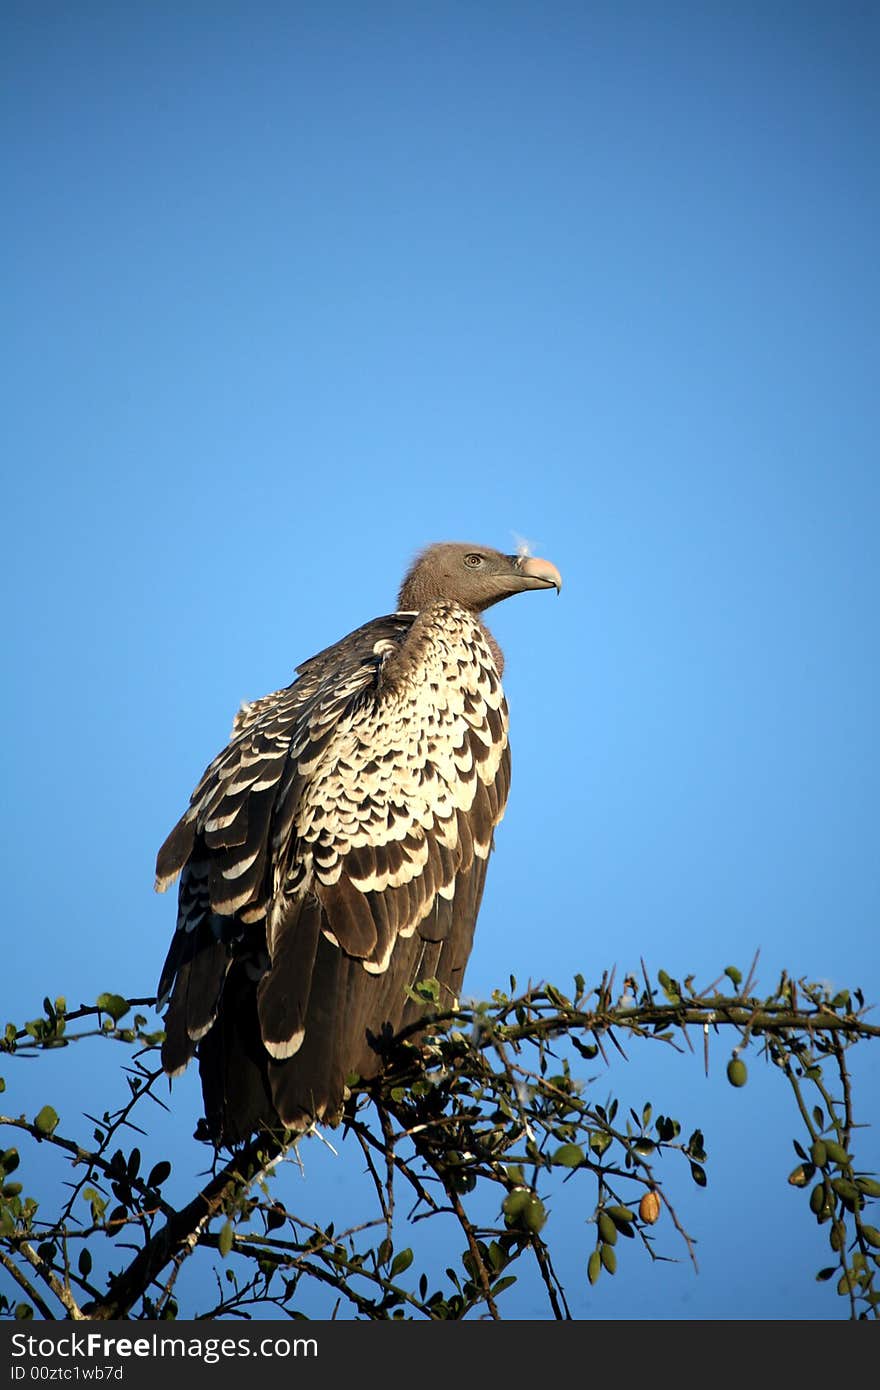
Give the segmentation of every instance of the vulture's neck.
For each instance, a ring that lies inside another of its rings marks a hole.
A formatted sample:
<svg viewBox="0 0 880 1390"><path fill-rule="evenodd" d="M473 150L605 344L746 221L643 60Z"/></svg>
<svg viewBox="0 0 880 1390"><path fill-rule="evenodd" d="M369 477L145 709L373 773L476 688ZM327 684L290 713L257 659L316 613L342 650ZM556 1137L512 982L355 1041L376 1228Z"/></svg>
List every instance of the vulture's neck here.
<svg viewBox="0 0 880 1390"><path fill-rule="evenodd" d="M503 676L504 666L504 654L497 641L482 619L478 618L479 623L493 656L497 669L499 677Z"/></svg>
<svg viewBox="0 0 880 1390"><path fill-rule="evenodd" d="M504 665L504 654L497 641L479 613L472 613L481 630L494 659L499 677L503 675ZM405 612L422 612L431 607L432 603L442 601L435 598L423 603L419 603L416 595L405 587L401 591L398 602L398 611Z"/></svg>

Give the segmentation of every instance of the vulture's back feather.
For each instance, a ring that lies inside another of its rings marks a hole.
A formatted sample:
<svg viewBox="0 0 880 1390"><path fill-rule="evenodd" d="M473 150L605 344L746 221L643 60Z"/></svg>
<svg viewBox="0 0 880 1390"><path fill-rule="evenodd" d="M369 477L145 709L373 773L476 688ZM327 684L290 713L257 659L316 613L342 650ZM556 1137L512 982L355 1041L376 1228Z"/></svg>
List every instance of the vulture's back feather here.
<svg viewBox="0 0 880 1390"><path fill-rule="evenodd" d="M491 598L470 594L466 570L453 584L443 571L419 607L375 619L299 666L293 684L242 707L235 719L230 743L205 770L186 812L158 852L157 889L181 875L177 926L159 983L160 1007L168 1002L162 1064L174 1075L198 1052L209 1135L218 1143L234 1144L261 1126L307 1128L314 1120L337 1120L350 1072L370 1078L382 1063L375 1042L383 1032L396 1032L420 1015L409 989L421 979L437 978L449 1003L458 997L471 945L495 828L504 813L510 774L507 708L501 687L498 649L479 618L481 608L520 589L559 586L558 573L545 563L483 551L478 556L499 568ZM427 552L420 565L451 566L474 556L470 547L444 546ZM408 581L414 594L433 576L415 566Z"/></svg>

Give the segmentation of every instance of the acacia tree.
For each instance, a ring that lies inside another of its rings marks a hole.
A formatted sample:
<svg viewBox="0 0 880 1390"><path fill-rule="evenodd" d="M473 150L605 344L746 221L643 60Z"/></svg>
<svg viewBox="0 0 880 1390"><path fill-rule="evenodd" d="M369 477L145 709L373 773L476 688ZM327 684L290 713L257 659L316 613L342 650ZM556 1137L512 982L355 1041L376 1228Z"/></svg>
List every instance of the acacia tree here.
<svg viewBox="0 0 880 1390"><path fill-rule="evenodd" d="M578 1065L602 1057L610 1065L623 1042L706 1049L712 1034L730 1041L725 1080L736 1089L747 1083L747 1055L764 1054L787 1092L800 1130L790 1184L804 1190L804 1217L827 1229L828 1261L816 1274L842 1299L851 1318L880 1317L880 1233L870 1220L880 1181L857 1164L858 1123L848 1051L879 1037L859 990L831 994L822 986L783 976L769 997L757 996L753 966L746 979L732 966L708 989L643 970L616 986L612 974L591 987L578 975L568 995L550 985L519 991L514 980L485 1003L456 1010L442 1009L434 980L416 987L426 1011L421 1024L381 1043L386 1062L381 1076L367 1084L352 1076L343 1125L369 1175L374 1206L367 1218L343 1230L309 1221L280 1201L275 1180L280 1161L298 1150L294 1135L264 1134L234 1152L214 1155L210 1173L185 1202L174 1205L163 1195L172 1167L164 1158L145 1168L138 1139L150 1130L150 1106L163 1103L158 1093L160 1032L149 1031L143 1010L155 1002L102 993L93 1005L68 1011L64 1000L44 1001L42 1017L8 1026L1 1044L9 1069L27 1055L97 1039L127 1046L125 1103L86 1118L88 1138L63 1131L56 1108L47 1102L34 1115L0 1115L8 1146L0 1152L0 1263L6 1275L0 1315L21 1318L133 1318L301 1316L305 1292L326 1291L327 1317L443 1319L504 1315L504 1295L525 1265L533 1262L551 1318L572 1316L545 1232L547 1205L561 1182L579 1184L581 1209L592 1213L584 1255L590 1284L616 1273L619 1255L630 1246L656 1259L660 1232L693 1257L692 1242L664 1187L669 1162L685 1165L699 1186L706 1184L705 1138L698 1128L685 1137L678 1121L645 1105L639 1113L613 1099L597 1105L577 1077ZM465 1247L456 1267L421 1269L406 1238L417 1223L444 1216L458 1225ZM31 1197L27 1161L46 1145L68 1170L55 1210ZM195 1280L199 1294L178 1298L180 1274L207 1260L216 1277Z"/></svg>

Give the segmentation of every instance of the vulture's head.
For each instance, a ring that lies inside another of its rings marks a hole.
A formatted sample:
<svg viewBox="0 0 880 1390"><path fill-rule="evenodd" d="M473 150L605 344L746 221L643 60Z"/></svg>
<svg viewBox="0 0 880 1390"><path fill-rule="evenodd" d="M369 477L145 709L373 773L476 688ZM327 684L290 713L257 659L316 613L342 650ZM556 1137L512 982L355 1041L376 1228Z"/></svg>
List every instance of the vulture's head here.
<svg viewBox="0 0 880 1390"><path fill-rule="evenodd" d="M456 602L473 613L481 612L509 596L528 590L551 589L561 590L562 582L559 572L550 561L525 555L509 555L487 548L465 543L438 543L430 546L418 555L403 581L397 605L401 611L419 611L437 598Z"/></svg>

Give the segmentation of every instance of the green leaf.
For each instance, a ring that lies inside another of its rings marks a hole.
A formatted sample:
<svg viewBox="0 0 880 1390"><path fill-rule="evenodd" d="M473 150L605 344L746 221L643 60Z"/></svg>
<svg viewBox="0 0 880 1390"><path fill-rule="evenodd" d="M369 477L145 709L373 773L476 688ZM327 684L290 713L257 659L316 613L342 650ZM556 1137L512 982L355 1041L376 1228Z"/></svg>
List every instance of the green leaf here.
<svg viewBox="0 0 880 1390"><path fill-rule="evenodd" d="M557 1008L565 1009L571 1007L570 1001L557 989L552 984L546 984L545 991L548 998Z"/></svg>
<svg viewBox="0 0 880 1390"><path fill-rule="evenodd" d="M509 1275L498 1280L495 1284L491 1286L491 1292L493 1297L497 1297L503 1291L517 1282L517 1275Z"/></svg>
<svg viewBox="0 0 880 1390"><path fill-rule="evenodd" d="M707 1177L704 1169L698 1164L692 1161L690 1166L692 1178L696 1185L702 1187L706 1187L707 1183Z"/></svg>
<svg viewBox="0 0 880 1390"><path fill-rule="evenodd" d="M559 1165L571 1168L575 1168L583 1163L585 1159L584 1151L580 1146L574 1143L568 1143L561 1146L553 1156L553 1163Z"/></svg>
<svg viewBox="0 0 880 1390"><path fill-rule="evenodd" d="M96 1000L96 1005L98 1009L110 1015L115 1024L129 1011L130 1006L127 1000L118 994L106 992L99 995Z"/></svg>
<svg viewBox="0 0 880 1390"><path fill-rule="evenodd" d="M78 1260L78 1265L79 1273L85 1278L90 1273L92 1266L92 1258L88 1248L83 1248L80 1252Z"/></svg>
<svg viewBox="0 0 880 1390"><path fill-rule="evenodd" d="M154 1165L149 1174L147 1181L147 1187L159 1187L165 1182L170 1175L172 1168L171 1163L165 1160L161 1160Z"/></svg>
<svg viewBox="0 0 880 1390"><path fill-rule="evenodd" d="M493 1240L488 1247L488 1259L494 1272L498 1272L504 1268L509 1262L509 1258L506 1252L498 1242Z"/></svg>
<svg viewBox="0 0 880 1390"><path fill-rule="evenodd" d="M677 986L677 982L671 979L665 970L658 971L658 980L668 1001L674 1005L680 1004L681 1000L680 993Z"/></svg>
<svg viewBox="0 0 880 1390"><path fill-rule="evenodd" d="M413 1261L414 1257L412 1249L408 1248L400 1252L394 1257L390 1269L390 1278L393 1279L410 1267Z"/></svg>
<svg viewBox="0 0 880 1390"><path fill-rule="evenodd" d="M231 1220L227 1220L221 1230L218 1237L218 1248L221 1255L224 1259L228 1256L233 1246L234 1234L234 1228Z"/></svg>
<svg viewBox="0 0 880 1390"><path fill-rule="evenodd" d="M282 1203L278 1202L273 1202L269 1209L265 1212L266 1226L268 1231L276 1230L283 1226L287 1219L287 1213Z"/></svg>
<svg viewBox="0 0 880 1390"><path fill-rule="evenodd" d="M597 1130L590 1133L589 1144L590 1150L601 1157L613 1142L612 1136L602 1131Z"/></svg>
<svg viewBox="0 0 880 1390"><path fill-rule="evenodd" d="M50 1105L45 1105L34 1118L34 1126L43 1135L48 1136L53 1133L59 1122L59 1117L56 1111Z"/></svg>
<svg viewBox="0 0 880 1390"><path fill-rule="evenodd" d="M700 1162L706 1161L705 1143L703 1134L701 1130L697 1129L692 1134L689 1139L688 1144L685 1151L688 1156Z"/></svg>
<svg viewBox="0 0 880 1390"><path fill-rule="evenodd" d="M434 977L430 977L415 983L408 991L410 998L434 1004L439 1004L441 988L439 981Z"/></svg>

